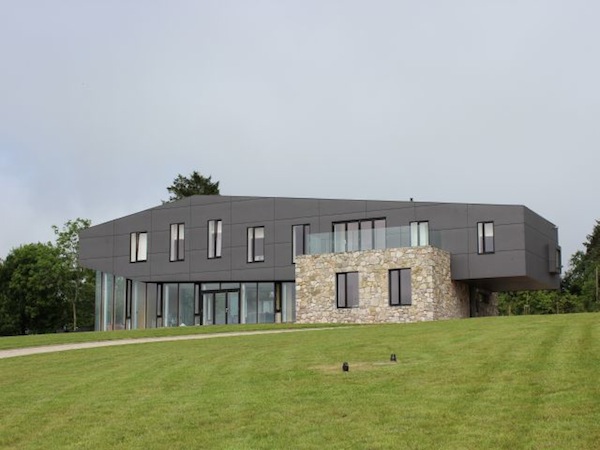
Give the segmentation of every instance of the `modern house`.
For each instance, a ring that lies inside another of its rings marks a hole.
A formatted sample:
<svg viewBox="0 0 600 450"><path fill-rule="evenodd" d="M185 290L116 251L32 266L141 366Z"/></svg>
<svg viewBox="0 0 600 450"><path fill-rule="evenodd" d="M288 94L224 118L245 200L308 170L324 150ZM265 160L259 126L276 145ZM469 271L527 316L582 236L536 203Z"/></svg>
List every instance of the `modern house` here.
<svg viewBox="0 0 600 450"><path fill-rule="evenodd" d="M239 323L288 322L405 322L497 314L496 291L552 289L559 288L561 263L557 227L524 206L420 202L224 196L193 196L91 227L80 234L80 263L97 271L96 302L96 330L104 330Z"/></svg>

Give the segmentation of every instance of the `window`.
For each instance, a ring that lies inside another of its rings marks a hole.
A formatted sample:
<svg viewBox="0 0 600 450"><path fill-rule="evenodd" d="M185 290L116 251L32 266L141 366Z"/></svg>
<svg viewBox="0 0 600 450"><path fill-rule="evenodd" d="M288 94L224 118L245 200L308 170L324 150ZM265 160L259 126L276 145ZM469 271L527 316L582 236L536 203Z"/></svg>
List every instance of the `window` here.
<svg viewBox="0 0 600 450"><path fill-rule="evenodd" d="M417 221L410 223L411 246L425 246L429 245L429 221Z"/></svg>
<svg viewBox="0 0 600 450"><path fill-rule="evenodd" d="M248 228L247 233L248 240L247 243L247 262L260 262L264 261L264 227L260 226L261 227L254 227Z"/></svg>
<svg viewBox="0 0 600 450"><path fill-rule="evenodd" d="M308 251L308 241L310 230L310 225L306 224L302 225L292 225L292 262L295 263L296 261L296 256L306 254Z"/></svg>
<svg viewBox="0 0 600 450"><path fill-rule="evenodd" d="M494 222L480 222L477 224L478 234L478 254L494 253Z"/></svg>
<svg viewBox="0 0 600 450"><path fill-rule="evenodd" d="M389 302L390 306L397 306L412 305L411 273L411 269L393 269L389 271Z"/></svg>
<svg viewBox="0 0 600 450"><path fill-rule="evenodd" d="M143 262L147 260L147 232L134 232L130 234L130 262Z"/></svg>
<svg viewBox="0 0 600 450"><path fill-rule="evenodd" d="M345 273L336 273L336 300L338 308L349 308L358 307L359 303L359 293L358 272L349 272Z"/></svg>
<svg viewBox="0 0 600 450"><path fill-rule="evenodd" d="M360 250L381 249L386 248L386 218L380 219L370 219L333 223L334 243L334 252L356 251Z"/></svg>
<svg viewBox="0 0 600 450"><path fill-rule="evenodd" d="M170 229L170 261L184 261L184 226L183 222L178 224L171 224Z"/></svg>
<svg viewBox="0 0 600 450"><path fill-rule="evenodd" d="M222 244L222 220L208 220L208 259L221 258Z"/></svg>

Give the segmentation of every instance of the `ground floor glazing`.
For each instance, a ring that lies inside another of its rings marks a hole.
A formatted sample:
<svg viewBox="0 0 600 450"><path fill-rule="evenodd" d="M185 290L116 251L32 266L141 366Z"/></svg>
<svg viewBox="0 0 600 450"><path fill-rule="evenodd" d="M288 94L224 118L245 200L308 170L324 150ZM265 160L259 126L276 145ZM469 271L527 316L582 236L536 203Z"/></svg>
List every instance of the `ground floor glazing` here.
<svg viewBox="0 0 600 450"><path fill-rule="evenodd" d="M132 280L106 273L97 272L96 283L96 294L95 329L105 331L112 330L221 324L295 322L295 282L267 282L163 283L148 283Z"/></svg>

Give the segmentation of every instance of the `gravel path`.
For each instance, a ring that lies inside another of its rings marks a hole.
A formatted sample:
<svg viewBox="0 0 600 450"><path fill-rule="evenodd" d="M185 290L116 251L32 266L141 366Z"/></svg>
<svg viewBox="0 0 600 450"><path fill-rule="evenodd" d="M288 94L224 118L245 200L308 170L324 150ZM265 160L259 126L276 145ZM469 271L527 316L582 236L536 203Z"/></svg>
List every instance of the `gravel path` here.
<svg viewBox="0 0 600 450"><path fill-rule="evenodd" d="M200 334L165 337L145 338L87 342L22 348L5 350L0 350L0 359L22 356L73 350L103 347L160 342L207 339L253 335L289 333L309 331L328 330L335 329L332 327L322 327L320 328L307 328L238 332L231 332Z"/></svg>

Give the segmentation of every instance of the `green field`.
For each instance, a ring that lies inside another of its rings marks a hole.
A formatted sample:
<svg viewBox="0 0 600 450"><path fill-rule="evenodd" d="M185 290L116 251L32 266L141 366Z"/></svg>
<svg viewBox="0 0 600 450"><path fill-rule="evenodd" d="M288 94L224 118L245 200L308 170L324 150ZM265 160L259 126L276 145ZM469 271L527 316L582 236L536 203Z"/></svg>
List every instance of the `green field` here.
<svg viewBox="0 0 600 450"><path fill-rule="evenodd" d="M592 449L600 446L600 314L487 318L402 325L363 326L273 335L261 335L132 345L11 358L0 360L0 448L147 449L189 449L193 448L270 449L274 448L357 449L400 448L428 449L521 448ZM389 363L390 353L397 353L398 363ZM350 363L349 373L340 369L343 361Z"/></svg>

